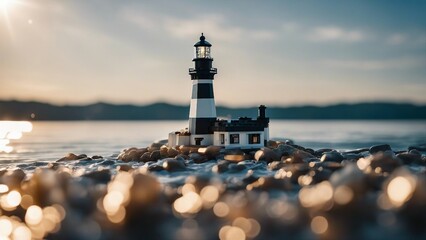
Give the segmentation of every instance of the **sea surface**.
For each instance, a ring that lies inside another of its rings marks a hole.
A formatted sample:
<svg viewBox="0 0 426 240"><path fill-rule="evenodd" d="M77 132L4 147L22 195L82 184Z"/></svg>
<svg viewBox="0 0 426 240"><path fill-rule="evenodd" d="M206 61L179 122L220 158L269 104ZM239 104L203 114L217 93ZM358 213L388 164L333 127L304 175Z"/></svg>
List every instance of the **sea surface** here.
<svg viewBox="0 0 426 240"><path fill-rule="evenodd" d="M51 161L59 159L68 153L108 156L117 155L123 148L134 147L145 147L155 141L167 138L169 132L183 128L187 125L187 121L49 121L45 122L32 122L32 131L24 132L19 139L11 139L8 145L13 148L10 153L0 152L0 166L36 161ZM387 143L395 150L403 150L412 145L426 144L426 121L342 121L290 120L272 120L270 124L270 135L272 139L291 139L296 144L315 149L324 148L331 148L339 150L346 150L367 147L377 144Z"/></svg>
<svg viewBox="0 0 426 240"><path fill-rule="evenodd" d="M329 239L373 239L377 240L404 239L426 239L425 224L426 218L426 121L285 121L271 120L270 135L275 140L291 140L296 144L282 144L260 151L256 154L210 152L208 157L207 152L189 153L183 148L178 151L169 147L166 154L153 149L160 147L154 144L150 153L140 149L130 149L118 156L123 149L131 147L145 147L156 141L165 139L170 131L174 131L186 126L187 121L139 121L21 122L0 122L0 234L11 235L13 239L74 239L107 240L111 239L236 240L264 239L273 240L285 239L306 240ZM308 149L333 148L343 153L326 150L308 153ZM388 143L393 151L384 145L368 150L372 145ZM144 156L148 156L150 161L139 161ZM343 151L363 148L349 153ZM417 146L408 152L408 146Z"/></svg>

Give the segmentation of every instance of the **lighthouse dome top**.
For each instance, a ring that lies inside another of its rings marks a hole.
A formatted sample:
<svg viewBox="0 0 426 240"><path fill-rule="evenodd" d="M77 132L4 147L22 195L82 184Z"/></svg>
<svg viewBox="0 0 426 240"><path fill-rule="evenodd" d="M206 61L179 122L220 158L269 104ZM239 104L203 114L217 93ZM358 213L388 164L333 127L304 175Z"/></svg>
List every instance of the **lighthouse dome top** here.
<svg viewBox="0 0 426 240"><path fill-rule="evenodd" d="M202 46L206 46L211 47L212 45L208 42L205 40L205 35L204 37L203 33L201 33L200 40L200 41L195 44L194 47Z"/></svg>

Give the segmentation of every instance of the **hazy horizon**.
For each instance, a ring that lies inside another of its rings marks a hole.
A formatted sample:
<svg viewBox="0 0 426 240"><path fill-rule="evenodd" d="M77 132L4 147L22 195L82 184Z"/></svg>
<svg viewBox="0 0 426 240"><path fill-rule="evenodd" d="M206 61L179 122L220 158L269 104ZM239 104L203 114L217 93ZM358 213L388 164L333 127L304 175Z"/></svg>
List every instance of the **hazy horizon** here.
<svg viewBox="0 0 426 240"><path fill-rule="evenodd" d="M191 81L187 70L192 66L193 46L202 31L212 45L213 65L219 69L214 84L216 105L235 107L255 106L261 104L273 106L329 105L339 103L377 102L396 102L420 104L426 104L426 14L426 1L388 1L382 3L367 1L272 1L268 2L246 1L226 1L204 2L188 0L178 2L156 1L152 2L125 0L119 2L107 0L84 1L24 0L0 0L0 99L8 99L45 102L62 105L84 105L99 102L142 105L158 102L165 102L180 105L188 104L191 96Z"/></svg>
<svg viewBox="0 0 426 240"><path fill-rule="evenodd" d="M44 104L48 104L61 107L64 106L85 106L97 104L125 105L142 106L146 106L156 104L168 104L178 106L189 107L190 102L177 103L165 100L165 101L160 100L149 102L142 103L132 102L114 102L106 100L106 101L101 100L83 103L74 102L68 103L53 102L47 101L42 101L31 99L27 100L17 99L1 99L0 97L0 101L4 101L8 102L12 101L23 102L36 102ZM424 103L419 103L410 101L374 100L369 101L355 101L324 103L297 103L285 105L272 105L274 104L265 105L269 108L305 107L313 106L318 107L324 107L336 105L345 105L368 104L410 104L418 106L425 106L426 102ZM232 108L257 108L260 104L233 105L221 104L220 103L215 105L219 107Z"/></svg>

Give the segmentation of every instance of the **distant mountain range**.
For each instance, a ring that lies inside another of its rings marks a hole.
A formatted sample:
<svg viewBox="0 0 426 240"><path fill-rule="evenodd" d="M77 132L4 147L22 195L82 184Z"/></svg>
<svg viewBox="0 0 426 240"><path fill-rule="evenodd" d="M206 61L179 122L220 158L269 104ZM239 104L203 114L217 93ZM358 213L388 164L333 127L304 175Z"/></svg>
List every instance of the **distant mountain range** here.
<svg viewBox="0 0 426 240"><path fill-rule="evenodd" d="M132 105L116 105L102 102L88 105L66 105L62 106L39 102L9 101L0 101L0 120L180 120L187 119L189 114L189 106L172 105L167 103L156 103L142 106ZM267 108L267 116L273 119L317 119L321 120L342 119L366 119L381 120L404 119L426 119L426 105L416 105L408 103L366 102L367 103L345 104L340 104L325 106L304 106L282 107L271 107ZM241 116L253 117L257 117L257 106L246 108L234 108L218 106L217 111L218 116L233 118L237 118Z"/></svg>

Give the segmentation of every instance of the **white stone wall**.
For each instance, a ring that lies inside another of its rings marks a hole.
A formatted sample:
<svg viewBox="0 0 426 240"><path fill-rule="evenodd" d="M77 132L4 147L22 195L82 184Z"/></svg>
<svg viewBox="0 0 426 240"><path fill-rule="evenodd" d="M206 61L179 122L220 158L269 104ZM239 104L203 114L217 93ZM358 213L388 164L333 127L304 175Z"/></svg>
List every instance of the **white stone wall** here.
<svg viewBox="0 0 426 240"><path fill-rule="evenodd" d="M201 145L213 145L213 134L199 134L197 135L190 135L190 145L196 145L195 137L196 138L205 138L201 141Z"/></svg>
<svg viewBox="0 0 426 240"><path fill-rule="evenodd" d="M214 132L213 143L213 145L219 146L223 146L227 149L238 148L246 149L255 148L260 148L264 146L265 134L264 136L265 132L263 131L260 131L256 132ZM260 143L258 144L249 144L249 140L248 138L249 134L260 134ZM230 135L233 134L239 134L239 143L237 144L231 144L230 141ZM225 139L224 144L221 144L220 139L220 134L224 134L225 135Z"/></svg>

